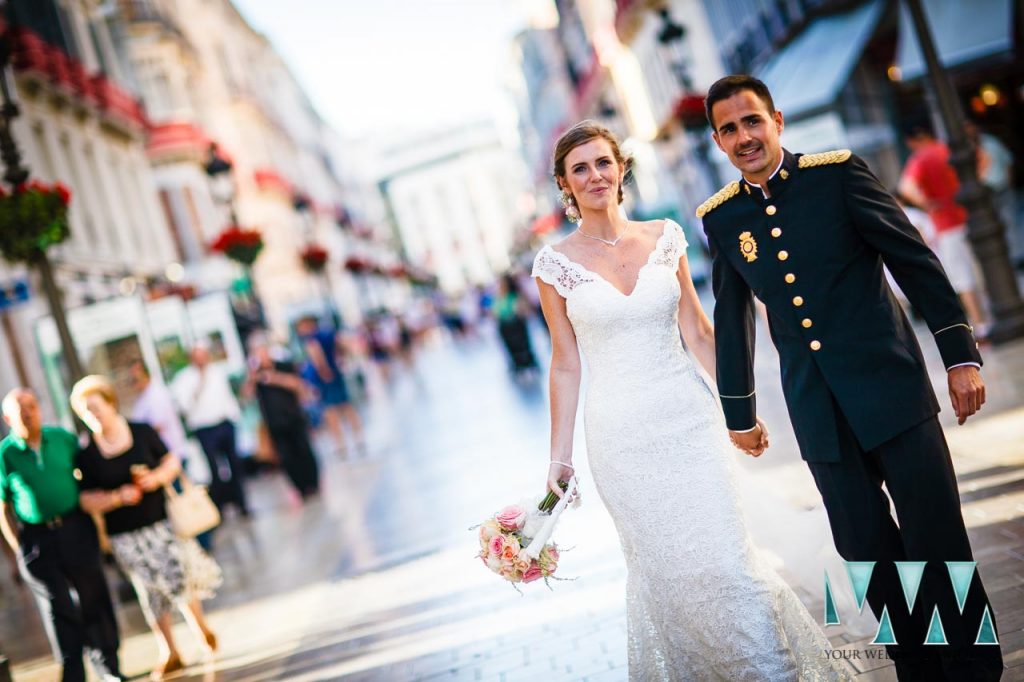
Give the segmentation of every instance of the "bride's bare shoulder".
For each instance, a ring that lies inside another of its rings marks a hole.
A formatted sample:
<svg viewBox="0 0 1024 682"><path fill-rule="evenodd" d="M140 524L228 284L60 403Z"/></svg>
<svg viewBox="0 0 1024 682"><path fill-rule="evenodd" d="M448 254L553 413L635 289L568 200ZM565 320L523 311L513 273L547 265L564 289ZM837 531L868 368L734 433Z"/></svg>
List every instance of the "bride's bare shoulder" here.
<svg viewBox="0 0 1024 682"><path fill-rule="evenodd" d="M639 227L641 232L646 236L655 240L661 237L664 231L665 223L665 219L654 219L656 220L640 221L635 221L635 224Z"/></svg>
<svg viewBox="0 0 1024 682"><path fill-rule="evenodd" d="M555 242L551 243L548 246L555 251L572 259L578 249L576 232L574 231Z"/></svg>

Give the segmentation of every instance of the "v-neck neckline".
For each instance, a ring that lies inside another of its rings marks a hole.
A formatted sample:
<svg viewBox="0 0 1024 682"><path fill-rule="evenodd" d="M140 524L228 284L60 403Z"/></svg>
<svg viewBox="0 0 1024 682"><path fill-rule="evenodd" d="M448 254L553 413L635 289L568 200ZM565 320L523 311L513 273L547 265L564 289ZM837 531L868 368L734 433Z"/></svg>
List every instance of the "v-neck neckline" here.
<svg viewBox="0 0 1024 682"><path fill-rule="evenodd" d="M584 266L580 263L574 260L564 253L549 246L547 248L568 262L608 285L622 297L628 299L632 297L639 285L643 272L648 266L652 265L654 257L660 250L662 246L662 242L668 234L670 222L667 218L664 222L663 231L652 250L649 253L645 262L639 269L634 283L632 288L628 294L624 292L604 276Z"/></svg>

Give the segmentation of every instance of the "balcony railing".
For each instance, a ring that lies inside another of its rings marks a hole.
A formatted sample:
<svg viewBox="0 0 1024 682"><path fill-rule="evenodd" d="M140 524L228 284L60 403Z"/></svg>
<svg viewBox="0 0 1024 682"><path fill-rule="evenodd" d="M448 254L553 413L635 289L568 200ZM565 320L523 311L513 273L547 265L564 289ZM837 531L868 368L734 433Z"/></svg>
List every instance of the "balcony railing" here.
<svg viewBox="0 0 1024 682"><path fill-rule="evenodd" d="M96 109L112 122L128 129L145 129L147 122L143 109L134 97L111 81L102 73L90 74L82 63L59 48L46 42L32 31L23 27L10 28L11 51L11 62L15 71L43 83L54 91L79 105Z"/></svg>

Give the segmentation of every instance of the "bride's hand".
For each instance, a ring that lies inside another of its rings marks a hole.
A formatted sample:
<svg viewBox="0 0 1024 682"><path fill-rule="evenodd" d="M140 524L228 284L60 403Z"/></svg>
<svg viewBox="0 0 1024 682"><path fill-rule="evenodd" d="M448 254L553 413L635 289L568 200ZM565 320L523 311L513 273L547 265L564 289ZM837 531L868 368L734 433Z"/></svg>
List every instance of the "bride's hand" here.
<svg viewBox="0 0 1024 682"><path fill-rule="evenodd" d="M559 485L559 481L568 481L573 474L574 470L571 464L554 461L552 461L549 466L547 485L548 490L552 492L559 498L563 497L564 492Z"/></svg>
<svg viewBox="0 0 1024 682"><path fill-rule="evenodd" d="M769 447L769 432L766 425L762 419L758 417L756 420L757 424L761 427L761 438L760 445L761 453Z"/></svg>

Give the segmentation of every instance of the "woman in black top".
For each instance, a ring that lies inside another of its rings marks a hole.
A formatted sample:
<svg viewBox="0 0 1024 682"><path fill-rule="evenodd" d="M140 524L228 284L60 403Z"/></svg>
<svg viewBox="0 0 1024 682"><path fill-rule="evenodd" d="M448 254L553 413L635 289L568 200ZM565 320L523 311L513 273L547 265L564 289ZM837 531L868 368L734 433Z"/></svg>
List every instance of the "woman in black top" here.
<svg viewBox="0 0 1024 682"><path fill-rule="evenodd" d="M319 489L319 477L318 464L310 441L308 424L299 398L305 388L292 363L272 360L266 340L256 334L249 341L250 359L250 371L242 391L243 397L256 399L281 464L290 480L303 499L316 494Z"/></svg>
<svg viewBox="0 0 1024 682"><path fill-rule="evenodd" d="M152 676L155 680L184 667L172 636L172 614L175 606L181 611L190 627L210 652L216 648L216 637L207 625L200 600L211 597L221 578L219 566L192 540L182 540L175 536L168 522L163 489L177 478L181 469L180 462L168 450L155 430L147 424L129 423L117 412L117 400L112 385L105 378L94 375L83 379L74 386L71 396L71 406L93 433L89 442L79 455L77 464L80 471L80 504L86 512L102 514L115 558L132 582L147 620L160 645L162 657Z"/></svg>

